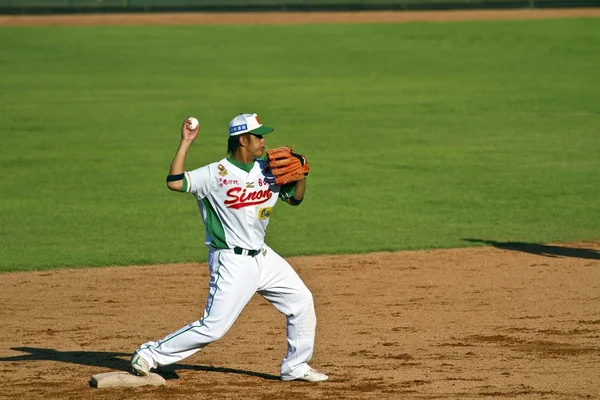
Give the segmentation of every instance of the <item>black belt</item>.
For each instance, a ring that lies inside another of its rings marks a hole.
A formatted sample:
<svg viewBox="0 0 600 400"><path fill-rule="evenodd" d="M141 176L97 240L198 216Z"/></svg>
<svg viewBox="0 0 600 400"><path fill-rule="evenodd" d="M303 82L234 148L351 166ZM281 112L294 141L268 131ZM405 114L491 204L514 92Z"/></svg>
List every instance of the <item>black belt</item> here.
<svg viewBox="0 0 600 400"><path fill-rule="evenodd" d="M240 255L247 255L253 257L254 257L260 253L260 250L248 250L238 247L234 247L233 250L235 254Z"/></svg>

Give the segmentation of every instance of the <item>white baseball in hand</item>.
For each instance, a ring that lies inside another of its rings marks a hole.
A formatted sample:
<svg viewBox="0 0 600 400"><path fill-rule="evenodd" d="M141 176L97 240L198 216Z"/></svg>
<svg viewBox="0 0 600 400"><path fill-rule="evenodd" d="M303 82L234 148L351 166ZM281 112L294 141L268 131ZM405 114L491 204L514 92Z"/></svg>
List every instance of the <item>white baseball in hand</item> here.
<svg viewBox="0 0 600 400"><path fill-rule="evenodd" d="M188 118L188 120L190 123L190 128L191 130L195 130L198 127L199 123L198 119L194 118L195 117L192 117Z"/></svg>

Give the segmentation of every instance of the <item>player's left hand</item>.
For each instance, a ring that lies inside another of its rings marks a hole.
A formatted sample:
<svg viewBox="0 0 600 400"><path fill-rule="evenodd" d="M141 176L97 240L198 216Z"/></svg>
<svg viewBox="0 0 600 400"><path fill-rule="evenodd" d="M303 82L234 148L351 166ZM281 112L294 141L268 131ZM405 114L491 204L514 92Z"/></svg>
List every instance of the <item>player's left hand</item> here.
<svg viewBox="0 0 600 400"><path fill-rule="evenodd" d="M298 181L304 179L308 174L310 170L308 162L304 156L294 152L286 146L282 146L273 149L267 150L267 163L271 171L275 178L275 183L280 186L289 183Z"/></svg>

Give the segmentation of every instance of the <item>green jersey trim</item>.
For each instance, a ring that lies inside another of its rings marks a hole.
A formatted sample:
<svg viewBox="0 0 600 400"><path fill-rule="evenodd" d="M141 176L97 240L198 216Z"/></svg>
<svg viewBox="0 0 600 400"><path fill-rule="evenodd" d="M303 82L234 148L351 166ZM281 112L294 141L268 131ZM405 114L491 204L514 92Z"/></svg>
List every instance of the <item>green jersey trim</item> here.
<svg viewBox="0 0 600 400"><path fill-rule="evenodd" d="M248 164L245 164L238 162L235 160L231 158L227 158L227 161L234 165L235 166L243 170L248 173L251 171L254 166L254 161Z"/></svg>
<svg viewBox="0 0 600 400"><path fill-rule="evenodd" d="M209 234L212 239L210 246L217 249L225 249L229 248L227 245L225 233L224 228L215 210L206 197L201 200L206 214L205 222L205 226Z"/></svg>
<svg viewBox="0 0 600 400"><path fill-rule="evenodd" d="M187 192L188 190L188 181L186 173L185 175L184 173L183 184L181 191L183 192Z"/></svg>

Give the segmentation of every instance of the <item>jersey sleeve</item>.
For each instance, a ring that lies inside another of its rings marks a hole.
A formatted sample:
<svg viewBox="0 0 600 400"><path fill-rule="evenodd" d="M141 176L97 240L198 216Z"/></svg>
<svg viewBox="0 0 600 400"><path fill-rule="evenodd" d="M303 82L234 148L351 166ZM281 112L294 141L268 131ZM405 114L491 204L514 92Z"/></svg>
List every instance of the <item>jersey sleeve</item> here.
<svg viewBox="0 0 600 400"><path fill-rule="evenodd" d="M187 192L195 195L200 198L206 197L211 190L214 183L214 179L211 173L209 166L206 166L187 172L186 170L185 175L187 182Z"/></svg>
<svg viewBox="0 0 600 400"><path fill-rule="evenodd" d="M283 201L285 201L290 198L294 194L295 190L295 183L290 183L280 187L279 198Z"/></svg>

